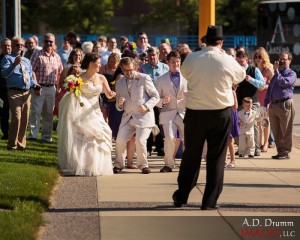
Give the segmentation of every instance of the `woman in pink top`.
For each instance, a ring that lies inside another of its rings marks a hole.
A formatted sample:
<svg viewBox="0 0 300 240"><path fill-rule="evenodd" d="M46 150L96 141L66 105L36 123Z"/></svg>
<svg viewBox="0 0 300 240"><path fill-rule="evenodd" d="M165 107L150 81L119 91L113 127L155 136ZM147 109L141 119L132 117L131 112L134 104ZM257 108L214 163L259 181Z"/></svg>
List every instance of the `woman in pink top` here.
<svg viewBox="0 0 300 240"><path fill-rule="evenodd" d="M265 49L263 47L259 47L254 53L253 62L256 67L259 68L266 82L265 86L258 91L258 98L261 106L265 105L264 104L264 100L267 89L269 85L270 81L274 74L273 68L270 62L269 56ZM268 127L264 128L263 127L259 121L258 123L260 131L260 136L261 148L262 152L267 152L268 146L268 140L270 132L270 125L269 123Z"/></svg>

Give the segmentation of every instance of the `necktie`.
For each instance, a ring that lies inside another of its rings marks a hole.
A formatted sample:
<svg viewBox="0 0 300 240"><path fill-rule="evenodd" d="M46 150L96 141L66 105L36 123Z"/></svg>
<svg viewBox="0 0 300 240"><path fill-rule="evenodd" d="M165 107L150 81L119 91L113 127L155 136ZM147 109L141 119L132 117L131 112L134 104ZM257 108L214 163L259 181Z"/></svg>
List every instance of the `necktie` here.
<svg viewBox="0 0 300 240"><path fill-rule="evenodd" d="M127 83L127 86L129 95L131 95L132 79L126 79Z"/></svg>
<svg viewBox="0 0 300 240"><path fill-rule="evenodd" d="M29 81L28 78L25 67L21 62L20 65L22 71L24 82L26 85L27 85Z"/></svg>

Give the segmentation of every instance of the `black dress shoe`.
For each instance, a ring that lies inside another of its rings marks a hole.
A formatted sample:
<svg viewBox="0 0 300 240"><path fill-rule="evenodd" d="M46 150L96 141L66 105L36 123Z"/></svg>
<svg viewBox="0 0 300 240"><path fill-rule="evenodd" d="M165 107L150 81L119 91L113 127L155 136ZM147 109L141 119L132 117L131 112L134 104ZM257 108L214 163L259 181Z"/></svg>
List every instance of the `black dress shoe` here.
<svg viewBox="0 0 300 240"><path fill-rule="evenodd" d="M272 156L272 159L290 159L289 155L280 154L276 154L278 155Z"/></svg>
<svg viewBox="0 0 300 240"><path fill-rule="evenodd" d="M28 141L37 141L37 138L28 137L27 140Z"/></svg>
<svg viewBox="0 0 300 240"><path fill-rule="evenodd" d="M159 171L162 173L168 172L172 172L172 169L170 167L166 166L165 166Z"/></svg>
<svg viewBox="0 0 300 240"><path fill-rule="evenodd" d="M7 150L10 151L14 152L18 150L16 148L8 147Z"/></svg>
<svg viewBox="0 0 300 240"><path fill-rule="evenodd" d="M183 203L179 202L176 197L175 194L176 193L175 191L172 197L173 201L175 207L179 208L182 207Z"/></svg>
<svg viewBox="0 0 300 240"><path fill-rule="evenodd" d="M151 173L151 170L147 167L146 167L142 169L142 174L147 174Z"/></svg>
<svg viewBox="0 0 300 240"><path fill-rule="evenodd" d="M217 205L213 206L201 206L201 210L215 210L219 209L219 206Z"/></svg>
<svg viewBox="0 0 300 240"><path fill-rule="evenodd" d="M115 167L113 169L113 173L116 174L120 173L122 170L121 168Z"/></svg>
<svg viewBox="0 0 300 240"><path fill-rule="evenodd" d="M157 154L157 156L165 156L165 155L164 151L158 151Z"/></svg>

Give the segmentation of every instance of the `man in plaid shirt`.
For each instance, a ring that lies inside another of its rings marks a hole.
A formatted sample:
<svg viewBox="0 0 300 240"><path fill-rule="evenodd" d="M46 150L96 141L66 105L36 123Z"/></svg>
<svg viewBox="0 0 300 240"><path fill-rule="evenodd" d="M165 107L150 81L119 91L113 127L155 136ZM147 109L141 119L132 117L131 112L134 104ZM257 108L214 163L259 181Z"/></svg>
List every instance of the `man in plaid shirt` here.
<svg viewBox="0 0 300 240"><path fill-rule="evenodd" d="M32 95L32 105L31 114L29 122L30 128L30 132L27 140L36 140L39 131L40 125L40 119L42 115L43 121L43 126L41 140L44 142L52 142L53 116L53 111L55 103L55 95L61 90L57 86L59 82L60 75L63 68L61 60L58 54L54 51L55 43L55 37L52 33L48 33L44 35L43 44L43 49L35 52L32 56L30 61L31 61L33 72L35 73L37 82L43 89L42 94L39 96Z"/></svg>

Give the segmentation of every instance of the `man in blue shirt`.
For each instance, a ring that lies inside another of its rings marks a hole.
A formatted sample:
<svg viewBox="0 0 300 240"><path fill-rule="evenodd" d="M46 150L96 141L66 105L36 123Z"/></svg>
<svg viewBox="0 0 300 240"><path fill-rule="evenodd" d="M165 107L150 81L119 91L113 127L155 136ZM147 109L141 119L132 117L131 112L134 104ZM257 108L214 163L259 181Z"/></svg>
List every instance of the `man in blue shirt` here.
<svg viewBox="0 0 300 240"><path fill-rule="evenodd" d="M70 42L65 38L67 37L64 37L63 44L63 46L62 47L58 49L57 53L60 57L64 68L66 68L68 65L68 59L70 54L73 49L71 45L70 46Z"/></svg>
<svg viewBox="0 0 300 240"><path fill-rule="evenodd" d="M272 156L273 159L288 159L290 158L289 154L292 149L293 127L293 122L295 115L295 111L293 99L293 93L297 78L296 73L290 69L290 65L292 60L292 56L290 52L281 52L279 55L279 60L275 62L273 66L274 70L274 75L270 82L269 87L266 93L264 102L264 106L269 108L269 115L271 127L273 131L278 155Z"/></svg>
<svg viewBox="0 0 300 240"><path fill-rule="evenodd" d="M158 48L154 47L150 47L147 51L148 61L148 63L142 65L142 67L145 71L152 79L154 83L155 84L158 77L162 76L164 74L169 71L169 69L168 65L159 61L159 52Z"/></svg>
<svg viewBox="0 0 300 240"><path fill-rule="evenodd" d="M154 47L150 47L147 51L148 61L149 62L141 66L145 71L152 79L154 84L156 84L156 82L157 78L169 71L169 66L159 61L159 52L158 48ZM160 156L164 156L164 147L163 136L162 134L158 134L155 139L155 143L156 147L155 151L157 151L157 155ZM149 154L150 155L151 155L153 142L153 138L152 134L151 134L147 142L147 150ZM158 126L159 122L159 109L158 107L154 107L155 118L155 122Z"/></svg>
<svg viewBox="0 0 300 240"><path fill-rule="evenodd" d="M32 69L30 61L26 58L22 57L24 49L24 40L19 37L14 37L12 40L12 51L11 55L7 55L2 59L1 64L1 73L2 77L6 79L7 86L8 92L8 97L11 114L11 121L9 131L7 149L12 151L19 150L24 150L26 146L26 139L25 135L28 122L30 106L30 102L31 96L29 91L32 86L35 90L35 94L39 95L41 92L40 86L36 84L32 74Z"/></svg>

